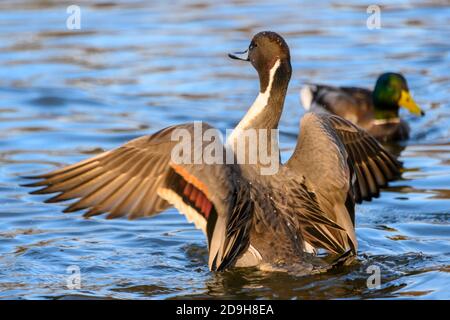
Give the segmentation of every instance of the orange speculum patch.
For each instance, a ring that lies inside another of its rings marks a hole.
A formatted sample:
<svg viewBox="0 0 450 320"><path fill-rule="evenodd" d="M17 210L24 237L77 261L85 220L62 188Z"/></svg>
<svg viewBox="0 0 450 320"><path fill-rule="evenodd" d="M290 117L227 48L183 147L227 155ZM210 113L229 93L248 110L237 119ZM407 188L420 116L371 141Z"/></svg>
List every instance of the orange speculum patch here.
<svg viewBox="0 0 450 320"><path fill-rule="evenodd" d="M213 205L209 198L209 193L207 188L205 184L198 179L192 175L185 169L179 165L171 164L171 166L175 172L183 178L179 181L182 192L184 199L188 200L189 204L194 207L208 220Z"/></svg>

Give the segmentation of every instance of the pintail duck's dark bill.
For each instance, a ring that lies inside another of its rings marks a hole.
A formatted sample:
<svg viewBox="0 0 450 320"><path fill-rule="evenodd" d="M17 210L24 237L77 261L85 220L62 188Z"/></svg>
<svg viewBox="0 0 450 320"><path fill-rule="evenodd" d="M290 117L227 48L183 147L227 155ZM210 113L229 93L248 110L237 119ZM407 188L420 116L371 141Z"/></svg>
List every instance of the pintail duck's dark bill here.
<svg viewBox="0 0 450 320"><path fill-rule="evenodd" d="M246 51L240 52L229 53L228 56L233 59L241 60L245 61L249 61L248 52L248 50L244 50Z"/></svg>

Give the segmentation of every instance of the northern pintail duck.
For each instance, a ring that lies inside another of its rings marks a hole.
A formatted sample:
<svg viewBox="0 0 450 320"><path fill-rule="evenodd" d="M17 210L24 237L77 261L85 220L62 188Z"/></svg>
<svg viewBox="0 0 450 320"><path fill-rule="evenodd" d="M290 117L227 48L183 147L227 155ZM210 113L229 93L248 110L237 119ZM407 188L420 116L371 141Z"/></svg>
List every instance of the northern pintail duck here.
<svg viewBox="0 0 450 320"><path fill-rule="evenodd" d="M373 91L367 89L355 87L337 87L315 84L309 84L304 86L301 90L301 99L303 106L306 110L313 110L316 108L322 108L330 112L346 119L363 128L380 141L388 141L403 140L409 137L409 127L406 121L399 118L399 108L404 107L413 114L423 116L424 112L421 109L415 102L410 94L406 80L401 74L388 72L381 75L377 80Z"/></svg>
<svg viewBox="0 0 450 320"><path fill-rule="evenodd" d="M230 56L250 62L258 72L260 80L260 92L253 105L238 126L238 130L225 145L216 140L223 161L209 164L197 162L190 156L190 162L174 162L172 153L179 143L172 138L174 133L181 130L190 137L187 144L195 156L195 151L206 152L212 140L194 140L196 130L206 131L213 128L205 123L191 123L172 126L150 135L138 138L119 147L78 163L35 177L41 181L27 185L33 187L45 187L31 193L38 194L59 193L46 201L50 203L78 199L63 211L67 212L86 210L83 216L88 217L108 213L107 218L127 217L131 219L154 215L173 206L206 235L209 254L209 269L216 271L236 267L256 266L262 269L289 270L296 272L311 272L327 269L310 253L320 248L341 256L353 255L357 249L355 230L355 204L378 195L381 188L398 175L400 164L370 135L348 121L333 115L308 112L301 120L301 129L293 155L275 174L261 175L258 164L238 164L225 161L226 155L244 129L264 129L277 127L291 73L289 49L282 37L272 32L260 32L253 37L247 52Z"/></svg>

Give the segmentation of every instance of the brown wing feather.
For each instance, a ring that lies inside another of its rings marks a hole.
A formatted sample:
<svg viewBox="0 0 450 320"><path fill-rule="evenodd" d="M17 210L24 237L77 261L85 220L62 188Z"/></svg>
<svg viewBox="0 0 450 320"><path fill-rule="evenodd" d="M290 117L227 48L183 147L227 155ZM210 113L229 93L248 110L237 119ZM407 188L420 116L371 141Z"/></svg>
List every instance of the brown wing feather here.
<svg viewBox="0 0 450 320"><path fill-rule="evenodd" d="M315 214L333 222L338 228L326 223L320 223L320 219L316 221L302 218L305 214L305 209L299 210L298 218L303 220L303 236L306 242L314 246L321 247L336 253L345 252L350 249L354 252L358 249L354 228L354 208L355 202L360 202L378 196L380 189L400 173L401 164L391 155L370 135L350 122L337 116L326 113L317 113L311 112L304 116L301 123L301 131L295 151L285 166L288 175L297 176L293 181L297 181L296 185L290 187L292 194L294 189L303 190L313 193L317 209ZM305 202L304 196L299 201Z"/></svg>
<svg viewBox="0 0 450 320"><path fill-rule="evenodd" d="M118 148L80 162L34 178L41 180L27 185L31 187L43 187L32 194L44 194L59 193L45 202L56 202L79 199L66 208L63 212L71 212L88 209L83 215L87 217L107 213L107 219L127 216L131 219L153 215L168 208L171 204L175 206L207 234L208 240L211 270L222 270L232 265L247 248L249 244L249 231L252 213L252 203L247 191L237 181L246 182L241 176L239 166L222 164L176 164L171 162L171 151L178 141L172 141L172 133L177 129L185 129L190 133L191 141L190 146L194 146L195 123L166 128L154 134L133 140ZM213 128L207 124L202 123L202 131ZM203 149L207 145L202 140L198 147ZM195 154L196 150L191 149L191 154ZM222 150L225 158L225 149Z"/></svg>
<svg viewBox="0 0 450 320"><path fill-rule="evenodd" d="M168 165L171 156L157 146L162 147L160 143L156 145L152 143L152 136L145 136L132 141L123 146L90 159L78 163L35 178L44 180L27 185L31 187L40 186L47 186L31 193L35 194L42 194L57 193L59 194L45 201L50 203L76 199L80 199L72 204L63 212L72 212L90 208L91 210L84 215L88 216L113 211L108 218L126 216L130 211L121 210L121 208L128 208L131 194L144 183L151 180L146 189L146 195L154 195L168 169ZM169 203L160 198L151 199L146 198L145 204L140 207L138 212L129 217L135 218L154 214L169 207ZM170 147L171 141L165 141L162 146Z"/></svg>
<svg viewBox="0 0 450 320"><path fill-rule="evenodd" d="M360 204L364 199L369 201L374 197L378 197L381 188L386 186L388 182L396 178L400 175L402 164L397 160L386 150L381 145L377 140L365 131L345 119L332 115L324 115L322 116L328 118L334 129L344 145L355 173L357 182L353 187L357 189L355 193L355 201Z"/></svg>

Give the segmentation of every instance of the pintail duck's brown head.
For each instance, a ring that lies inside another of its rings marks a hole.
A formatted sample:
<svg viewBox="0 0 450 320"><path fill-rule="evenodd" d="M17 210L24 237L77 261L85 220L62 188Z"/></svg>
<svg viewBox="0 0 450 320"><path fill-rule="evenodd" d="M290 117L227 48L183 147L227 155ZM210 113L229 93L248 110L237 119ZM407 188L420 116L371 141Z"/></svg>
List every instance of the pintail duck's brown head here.
<svg viewBox="0 0 450 320"><path fill-rule="evenodd" d="M273 83L279 86L286 87L290 79L292 70L290 62L290 53L288 45L280 35L271 31L264 31L256 34L251 41L248 49L242 52L230 53L228 57L250 62L258 72L260 80L260 92L265 92L270 82L271 76L271 69L276 71L274 75L277 79Z"/></svg>

